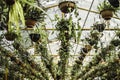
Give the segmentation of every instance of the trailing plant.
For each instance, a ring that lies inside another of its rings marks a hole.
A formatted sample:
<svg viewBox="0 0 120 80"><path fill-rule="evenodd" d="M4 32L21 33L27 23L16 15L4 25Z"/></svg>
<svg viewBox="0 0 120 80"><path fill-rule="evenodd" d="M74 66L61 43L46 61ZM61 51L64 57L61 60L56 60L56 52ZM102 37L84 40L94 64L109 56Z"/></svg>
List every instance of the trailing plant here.
<svg viewBox="0 0 120 80"><path fill-rule="evenodd" d="M75 61L75 63L72 68L71 73L71 80L76 80L76 77L80 70L81 70L81 66L83 65L83 61L86 56L87 53L84 53L82 50L79 54L78 60L77 58Z"/></svg>
<svg viewBox="0 0 120 80"><path fill-rule="evenodd" d="M14 42L13 47L17 50L22 61L24 61L28 66L30 66L31 68L35 69L35 70L40 72L40 75L36 75L36 76L41 77L41 80L43 78L44 79L45 78L45 79L48 79L48 75L44 69L45 68L37 63L31 58L30 53L27 52L27 51L25 51L20 43L18 43L18 41L17 42ZM17 47L19 45L19 47ZM17 47L17 48L16 47ZM41 75L41 76L40 76Z"/></svg>
<svg viewBox="0 0 120 80"><path fill-rule="evenodd" d="M21 67L21 69L27 70L27 71L30 75L34 76L39 79L42 77L38 75L40 74L36 71L36 70L32 68L28 65L20 60L20 58L18 58L14 55L12 55L14 54L9 52L11 51L4 49L1 45L0 47L2 54L4 51L4 54L3 55L10 58L12 62L13 62L19 66ZM29 72L30 71L32 72ZM24 73L24 72L23 71L23 73Z"/></svg>
<svg viewBox="0 0 120 80"><path fill-rule="evenodd" d="M34 32L30 33L29 35L31 40L35 42L41 41L40 40L41 36L40 35L41 30L42 32L42 27L41 29L40 25L43 26L45 25L41 23L37 23L34 28Z"/></svg>
<svg viewBox="0 0 120 80"><path fill-rule="evenodd" d="M36 44L35 50L36 48L35 53L42 55L41 56L41 61L46 72L50 74L53 80L54 78L56 80L56 70L55 66L53 62L53 57L48 54L47 45L47 40L48 42L47 35L47 34L44 29L45 29L44 25L38 25L40 26L36 29L37 31L38 33L39 31L40 37L40 41L36 42L35 46ZM46 78L48 80L50 79L50 76L47 75Z"/></svg>
<svg viewBox="0 0 120 80"><path fill-rule="evenodd" d="M5 30L7 27L7 18L6 15L7 17L7 13L8 9L7 6L6 6L4 1L0 1L0 30Z"/></svg>
<svg viewBox="0 0 120 80"><path fill-rule="evenodd" d="M76 27L75 23L73 23L71 14L68 19L62 18L63 19L58 19L58 21L56 25L56 28L58 32L59 30L58 38L57 36L58 40L62 41L61 42L61 46L59 50L60 61L58 61L58 66L57 71L58 69L57 76L57 80L62 80L60 79L64 80L67 79L68 72L67 68L68 64L68 60L70 56L70 45L71 47L70 42L71 38L72 39L76 42L78 43L80 38L81 30L80 31L81 28L79 24L79 19ZM76 32L76 28L80 29L79 30L78 35Z"/></svg>
<svg viewBox="0 0 120 80"><path fill-rule="evenodd" d="M19 32L19 28L20 22L20 20L24 27L25 23L23 12L23 9L19 1L17 1L19 0L15 1L15 3L9 7L9 16L8 20L9 18L8 23L8 30L10 33L11 29L12 26L16 27L17 32Z"/></svg>
<svg viewBox="0 0 120 80"><path fill-rule="evenodd" d="M97 6L99 12L100 10L100 12L106 10L112 10L115 14L119 9L120 11L120 8L118 6L117 8L112 6L113 5L109 5L111 4L105 0Z"/></svg>

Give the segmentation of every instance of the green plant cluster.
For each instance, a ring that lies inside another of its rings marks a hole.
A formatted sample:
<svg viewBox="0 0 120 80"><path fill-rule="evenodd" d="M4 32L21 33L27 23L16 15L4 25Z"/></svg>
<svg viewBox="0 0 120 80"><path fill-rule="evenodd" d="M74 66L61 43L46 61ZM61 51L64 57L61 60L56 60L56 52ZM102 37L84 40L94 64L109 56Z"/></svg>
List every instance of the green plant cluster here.
<svg viewBox="0 0 120 80"><path fill-rule="evenodd" d="M116 8L111 5L110 4L110 3L105 0L97 6L98 11L101 11L99 12L106 10L111 10L115 13L119 10L120 10L119 6L118 8Z"/></svg>
<svg viewBox="0 0 120 80"><path fill-rule="evenodd" d="M25 19L31 19L39 22L44 21L45 15L45 13L42 13L44 12L35 7L28 7L28 8L25 14L23 15L25 15Z"/></svg>

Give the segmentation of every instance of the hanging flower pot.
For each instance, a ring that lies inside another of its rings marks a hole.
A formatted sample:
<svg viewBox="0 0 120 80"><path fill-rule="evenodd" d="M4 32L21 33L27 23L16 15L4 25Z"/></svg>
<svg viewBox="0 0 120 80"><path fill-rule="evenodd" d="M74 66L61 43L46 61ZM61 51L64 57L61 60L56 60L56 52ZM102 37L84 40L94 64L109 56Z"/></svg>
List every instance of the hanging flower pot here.
<svg viewBox="0 0 120 80"><path fill-rule="evenodd" d="M98 40L99 38L99 32L96 30L94 30L90 32L91 36L94 40Z"/></svg>
<svg viewBox="0 0 120 80"><path fill-rule="evenodd" d="M113 16L113 11L111 10L104 10L100 12L101 15L103 19L108 20L110 20Z"/></svg>
<svg viewBox="0 0 120 80"><path fill-rule="evenodd" d="M95 30L98 30L99 32L103 32L106 26L103 22L102 24L96 24L93 26Z"/></svg>
<svg viewBox="0 0 120 80"><path fill-rule="evenodd" d="M34 25L35 27L36 21L31 19L27 19L25 23L28 29L29 28L33 28Z"/></svg>
<svg viewBox="0 0 120 80"><path fill-rule="evenodd" d="M11 41L15 40L16 37L17 39L17 34L14 32L8 32L5 34L5 38L9 41Z"/></svg>
<svg viewBox="0 0 120 80"><path fill-rule="evenodd" d="M97 45L98 41L94 39L90 39L88 38L86 39L91 46L96 45Z"/></svg>
<svg viewBox="0 0 120 80"><path fill-rule="evenodd" d="M84 49L83 47L82 50L84 53L87 53L93 48L89 45L85 45Z"/></svg>
<svg viewBox="0 0 120 80"><path fill-rule="evenodd" d="M15 2L15 0L5 0L6 4L9 5L13 5Z"/></svg>
<svg viewBox="0 0 120 80"><path fill-rule="evenodd" d="M72 12L75 8L75 2L71 1L64 1L60 3L58 4L60 5L58 5L60 9L63 13L67 13Z"/></svg>
<svg viewBox="0 0 120 80"><path fill-rule="evenodd" d="M111 45L112 44L115 46L119 46L120 44L120 40L119 39L115 39L111 41Z"/></svg>
<svg viewBox="0 0 120 80"><path fill-rule="evenodd" d="M22 8L26 8L28 9L24 11L25 16L24 14L26 20L25 25L26 23L27 28L33 28L35 26L36 22L43 22L45 17L44 18L45 14L46 13L42 13L44 12L38 9L39 8L32 7L32 8L28 5L27 5Z"/></svg>
<svg viewBox="0 0 120 80"><path fill-rule="evenodd" d="M106 0L105 0L97 6L98 9L101 15L104 20L110 20L113 16L113 12L114 14L120 9L115 7L114 7Z"/></svg>
<svg viewBox="0 0 120 80"><path fill-rule="evenodd" d="M35 42L39 41L40 37L40 34L34 33L32 33L29 35L31 40L34 42Z"/></svg>
<svg viewBox="0 0 120 80"><path fill-rule="evenodd" d="M108 0L110 4L114 7L119 7L119 0Z"/></svg>

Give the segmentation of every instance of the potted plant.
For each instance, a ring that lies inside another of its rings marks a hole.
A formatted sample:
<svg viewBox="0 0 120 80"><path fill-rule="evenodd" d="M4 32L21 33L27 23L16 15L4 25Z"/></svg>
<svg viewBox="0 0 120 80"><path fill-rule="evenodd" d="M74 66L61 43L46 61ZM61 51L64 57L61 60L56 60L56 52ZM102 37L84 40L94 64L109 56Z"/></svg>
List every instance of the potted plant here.
<svg viewBox="0 0 120 80"><path fill-rule="evenodd" d="M7 5L13 5L15 2L15 0L3 0L5 1Z"/></svg>
<svg viewBox="0 0 120 80"><path fill-rule="evenodd" d="M31 7L29 8L28 6L28 9L25 13L25 21L26 19L25 23L28 28L33 28L34 25L35 27L36 22L43 22L44 20L44 18L45 14L43 13L44 12L39 9L35 7Z"/></svg>
<svg viewBox="0 0 120 80"><path fill-rule="evenodd" d="M29 34L30 38L33 42L36 42L40 40L40 36L39 31L38 29L35 29L33 33Z"/></svg>
<svg viewBox="0 0 120 80"><path fill-rule="evenodd" d="M120 40L118 39L114 39L111 41L111 45L112 44L115 46L119 46L120 44Z"/></svg>
<svg viewBox="0 0 120 80"><path fill-rule="evenodd" d="M13 26L14 25L14 27L17 27L16 29L19 29L20 21L21 21L21 24L25 25L24 15L23 15L23 9L19 0L13 0L13 1L16 1L14 2L15 3L9 6L9 17L8 17L9 20L8 20L8 27ZM8 0L8 1L11 1L11 0ZM8 4L6 3L6 4ZM6 0L7 1L7 0Z"/></svg>
<svg viewBox="0 0 120 80"><path fill-rule="evenodd" d="M12 41L16 39L14 38L17 38L17 34L14 32L7 32L6 34L5 32L5 37L8 41Z"/></svg>
<svg viewBox="0 0 120 80"><path fill-rule="evenodd" d="M108 0L110 4L114 7L119 7L119 0Z"/></svg>
<svg viewBox="0 0 120 80"><path fill-rule="evenodd" d="M68 13L72 12L75 8L76 7L75 2L74 2L70 0L63 0L59 3L58 7L59 5L60 10L64 13Z"/></svg>
<svg viewBox="0 0 120 80"><path fill-rule="evenodd" d="M92 46L90 45L85 45L83 49L82 47L82 51L85 53L88 53L92 48Z"/></svg>
<svg viewBox="0 0 120 80"><path fill-rule="evenodd" d="M94 28L92 29L99 31L99 32L103 32L106 26L106 24L104 23L95 23L92 27Z"/></svg>
<svg viewBox="0 0 120 80"><path fill-rule="evenodd" d="M96 30L92 30L90 33L91 38L95 40L98 40L99 39L99 35L100 33Z"/></svg>
<svg viewBox="0 0 120 80"><path fill-rule="evenodd" d="M32 33L29 35L31 40L34 42L35 42L39 41L40 37L40 34L36 33Z"/></svg>
<svg viewBox="0 0 120 80"><path fill-rule="evenodd" d="M68 16L70 17L68 18L57 19L58 21L55 27L56 27L57 31L59 31L58 37L58 41L59 39L61 43L59 50L60 60L58 64L58 69L57 67L58 71L57 76L58 80L65 79L67 78L68 72L67 74L68 70L67 72L68 61L70 54L70 45L71 47L70 40L72 39L78 42L78 39L75 37L78 36L79 39L80 37L80 35L77 35L75 30L77 28L81 26L75 26L75 24L72 19L72 16ZM80 32L81 32L81 30L77 31Z"/></svg>
<svg viewBox="0 0 120 80"><path fill-rule="evenodd" d="M98 40L93 39L89 38L86 38L86 40L91 46L96 45L98 44Z"/></svg>
<svg viewBox="0 0 120 80"><path fill-rule="evenodd" d="M34 28L34 32L30 34L29 33L30 38L33 42L37 42L40 41L40 37L41 39L44 34L41 32L43 32L42 28L43 30L44 23L38 23L38 25L36 24Z"/></svg>
<svg viewBox="0 0 120 80"><path fill-rule="evenodd" d="M105 1L101 3L97 6L98 10L100 13L103 19L104 17L104 20L109 20L113 17L113 13L116 14L116 13L119 9L120 8L116 8L109 4L109 2L108 2L105 0L103 0Z"/></svg>

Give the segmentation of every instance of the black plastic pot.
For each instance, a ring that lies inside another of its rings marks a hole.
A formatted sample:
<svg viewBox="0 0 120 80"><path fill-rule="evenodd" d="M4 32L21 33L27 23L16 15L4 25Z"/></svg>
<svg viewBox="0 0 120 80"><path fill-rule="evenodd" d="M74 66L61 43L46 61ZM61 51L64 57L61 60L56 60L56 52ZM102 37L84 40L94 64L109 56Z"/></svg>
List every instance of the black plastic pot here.
<svg viewBox="0 0 120 80"><path fill-rule="evenodd" d="M86 39L91 46L96 45L98 44L98 40L86 38Z"/></svg>
<svg viewBox="0 0 120 80"><path fill-rule="evenodd" d="M114 7L119 7L119 0L108 0L110 4Z"/></svg>
<svg viewBox="0 0 120 80"><path fill-rule="evenodd" d="M37 42L40 38L40 34L35 33L32 33L28 36L30 36L30 38L33 42Z"/></svg>
<svg viewBox="0 0 120 80"><path fill-rule="evenodd" d="M88 53L92 48L91 45L85 45L84 49L83 47L82 50L84 53Z"/></svg>
<svg viewBox="0 0 120 80"><path fill-rule="evenodd" d="M98 30L99 32L103 32L106 26L104 23L102 24L98 24L94 25L94 29Z"/></svg>
<svg viewBox="0 0 120 80"><path fill-rule="evenodd" d="M120 44L120 40L118 39L114 39L116 40L112 40L111 43L112 44L115 46L119 46Z"/></svg>
<svg viewBox="0 0 120 80"><path fill-rule="evenodd" d="M6 4L9 5L13 5L15 2L15 0L5 0Z"/></svg>
<svg viewBox="0 0 120 80"><path fill-rule="evenodd" d="M16 37L17 39L17 34L13 32L7 32L5 35L6 40L11 41L15 40Z"/></svg>

